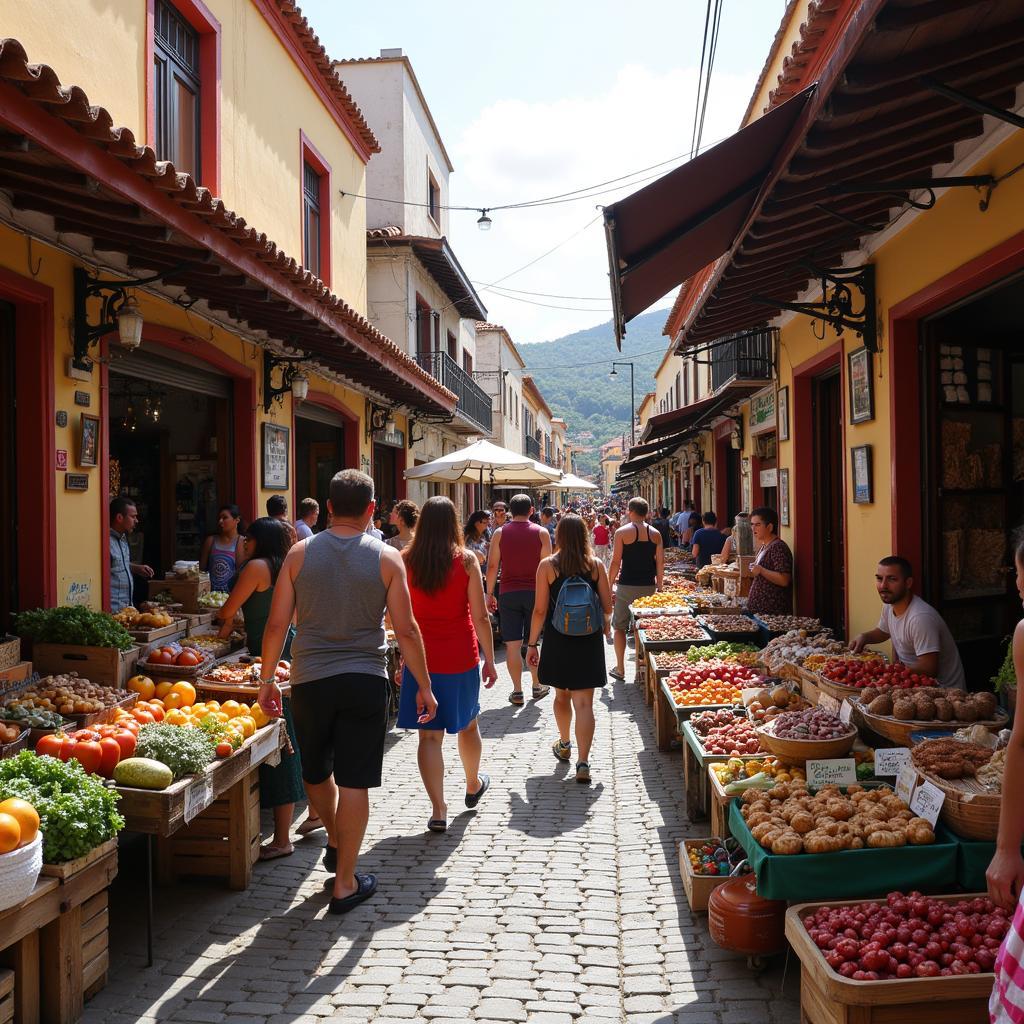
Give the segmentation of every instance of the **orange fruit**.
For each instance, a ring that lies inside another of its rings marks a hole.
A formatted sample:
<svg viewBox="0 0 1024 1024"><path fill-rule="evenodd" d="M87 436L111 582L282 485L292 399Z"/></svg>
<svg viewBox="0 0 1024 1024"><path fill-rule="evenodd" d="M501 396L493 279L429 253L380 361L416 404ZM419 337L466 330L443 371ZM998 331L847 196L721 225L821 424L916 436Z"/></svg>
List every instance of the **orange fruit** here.
<svg viewBox="0 0 1024 1024"><path fill-rule="evenodd" d="M191 706L196 702L197 696L196 689L190 682L184 681L179 681L174 684L169 692L182 694L183 702L182 706Z"/></svg>
<svg viewBox="0 0 1024 1024"><path fill-rule="evenodd" d="M40 821L37 811L28 801L18 798L10 798L0 803L0 814L7 815L16 819L20 828L20 843L25 844L32 842L39 829Z"/></svg>
<svg viewBox="0 0 1024 1024"><path fill-rule="evenodd" d="M244 736L247 738L251 737L256 731L256 724L254 719L248 715L239 715L234 719L234 723L241 727Z"/></svg>
<svg viewBox="0 0 1024 1024"><path fill-rule="evenodd" d="M157 722L163 721L165 716L165 707L164 702L155 699L151 701L144 702L146 706L151 712Z"/></svg>
<svg viewBox="0 0 1024 1024"><path fill-rule="evenodd" d="M238 701L230 699L221 704L221 710L233 718L242 713L242 707Z"/></svg>
<svg viewBox="0 0 1024 1024"><path fill-rule="evenodd" d="M155 691L155 685L152 679L146 676L141 675L137 675L132 677L127 681L126 688L130 691L138 693L143 700L148 700L154 697Z"/></svg>
<svg viewBox="0 0 1024 1024"><path fill-rule="evenodd" d="M226 723L230 720L230 716L226 712L222 711L218 711L213 713L215 718L222 723Z"/></svg>
<svg viewBox="0 0 1024 1024"><path fill-rule="evenodd" d="M164 707L168 710L177 710L185 707L185 695L178 691L171 689L164 698Z"/></svg>
<svg viewBox="0 0 1024 1024"><path fill-rule="evenodd" d="M173 708L167 712L165 719L166 724L178 726L182 726L188 723L190 717L183 711L177 708Z"/></svg>
<svg viewBox="0 0 1024 1024"><path fill-rule="evenodd" d="M0 813L0 855L9 852L17 848L21 841L21 830L19 819L9 813Z"/></svg>
<svg viewBox="0 0 1024 1024"><path fill-rule="evenodd" d="M174 682L169 680L165 680L156 683L155 688L155 696L160 699L164 699L174 686Z"/></svg>
<svg viewBox="0 0 1024 1024"><path fill-rule="evenodd" d="M221 710L221 705L219 701L215 700L208 700L206 703L207 710L211 712L217 712Z"/></svg>

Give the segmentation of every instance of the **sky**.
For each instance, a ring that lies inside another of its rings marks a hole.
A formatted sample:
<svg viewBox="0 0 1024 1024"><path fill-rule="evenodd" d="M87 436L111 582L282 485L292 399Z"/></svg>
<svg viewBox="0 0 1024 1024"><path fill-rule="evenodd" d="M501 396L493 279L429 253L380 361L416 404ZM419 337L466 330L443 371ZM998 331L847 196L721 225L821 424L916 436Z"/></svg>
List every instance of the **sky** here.
<svg viewBox="0 0 1024 1024"><path fill-rule="evenodd" d="M628 5L601 0L521 0L506 6L441 0L437 5L390 0L384 8L325 0L303 0L302 8L333 59L378 55L382 48L401 47L410 59L455 168L450 187L450 204L489 207L547 197L631 175L624 184L588 198L526 210L494 211L489 233L476 228L478 213L451 211L449 239L460 262L476 285L491 321L506 325L517 344L548 340L607 321L611 315L607 254L599 204L608 205L682 162L690 152L706 7L705 0L638 0ZM702 149L732 134L738 128L785 8L785 0L726 0L702 137ZM654 306L670 307L674 292ZM676 157L672 164L633 174Z"/></svg>

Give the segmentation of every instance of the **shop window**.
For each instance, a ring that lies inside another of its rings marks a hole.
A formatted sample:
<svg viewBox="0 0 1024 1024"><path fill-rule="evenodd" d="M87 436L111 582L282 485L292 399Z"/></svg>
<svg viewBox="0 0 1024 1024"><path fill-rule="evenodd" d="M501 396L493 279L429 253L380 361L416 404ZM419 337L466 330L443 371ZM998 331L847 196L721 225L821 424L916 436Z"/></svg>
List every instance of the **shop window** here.
<svg viewBox="0 0 1024 1024"><path fill-rule="evenodd" d="M448 330L447 335L447 347L448 355L458 363L458 345L456 337L454 333Z"/></svg>
<svg viewBox="0 0 1024 1024"><path fill-rule="evenodd" d="M199 177L201 164L200 127L200 35L176 10L162 0L157 0L154 10L154 80L156 153L158 158L171 161L176 169Z"/></svg>
<svg viewBox="0 0 1024 1024"><path fill-rule="evenodd" d="M330 168L301 131L300 140L302 183L302 225L303 266L322 281L329 282L330 278Z"/></svg>

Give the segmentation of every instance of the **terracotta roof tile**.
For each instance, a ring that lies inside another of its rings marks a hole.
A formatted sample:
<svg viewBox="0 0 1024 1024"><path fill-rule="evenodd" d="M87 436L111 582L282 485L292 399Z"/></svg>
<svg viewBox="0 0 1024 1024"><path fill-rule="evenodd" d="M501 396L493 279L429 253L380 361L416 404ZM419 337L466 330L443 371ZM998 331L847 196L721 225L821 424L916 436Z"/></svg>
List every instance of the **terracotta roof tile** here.
<svg viewBox="0 0 1024 1024"><path fill-rule="evenodd" d="M403 233L402 228L395 226L387 226L385 227L367 229L366 235L368 239L381 239L402 237Z"/></svg>
<svg viewBox="0 0 1024 1024"><path fill-rule="evenodd" d="M488 322L478 321L475 325L475 329L479 331L486 330L495 330L508 332L502 325L500 325Z"/></svg>

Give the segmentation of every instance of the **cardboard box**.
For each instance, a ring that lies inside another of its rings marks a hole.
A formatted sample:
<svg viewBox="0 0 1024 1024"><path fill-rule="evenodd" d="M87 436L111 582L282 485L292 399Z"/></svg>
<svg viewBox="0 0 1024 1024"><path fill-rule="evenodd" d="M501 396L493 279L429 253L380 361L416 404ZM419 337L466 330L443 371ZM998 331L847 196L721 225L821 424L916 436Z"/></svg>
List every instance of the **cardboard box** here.
<svg viewBox="0 0 1024 1024"><path fill-rule="evenodd" d="M209 576L205 574L199 578L187 579L180 579L173 577L162 580L149 580L148 585L149 598L153 599L157 594L168 591L174 596L174 603L181 604L183 612L190 614L201 613L205 611L197 602L200 596L211 592L211 585Z"/></svg>

